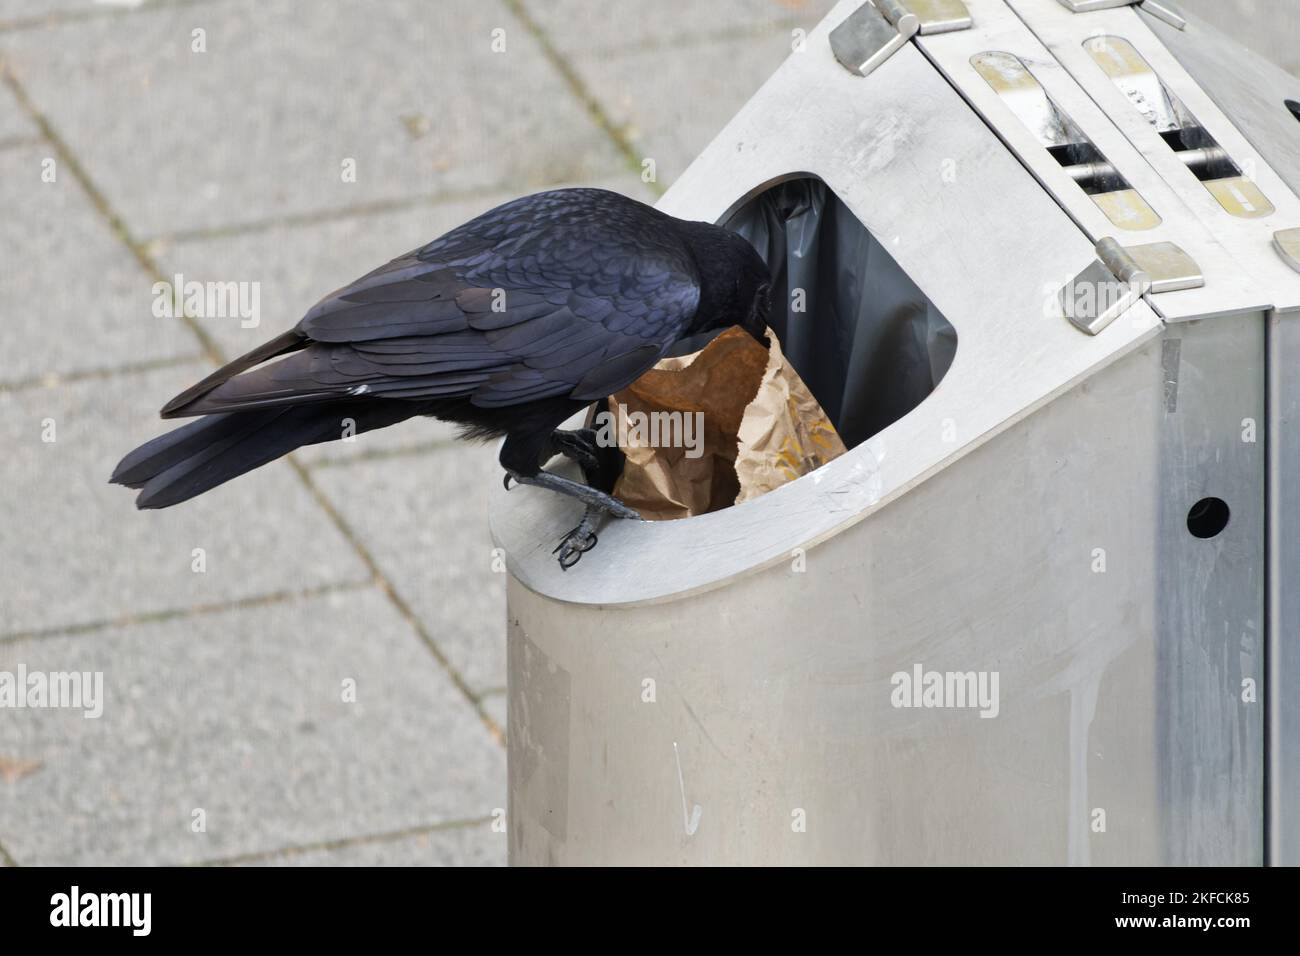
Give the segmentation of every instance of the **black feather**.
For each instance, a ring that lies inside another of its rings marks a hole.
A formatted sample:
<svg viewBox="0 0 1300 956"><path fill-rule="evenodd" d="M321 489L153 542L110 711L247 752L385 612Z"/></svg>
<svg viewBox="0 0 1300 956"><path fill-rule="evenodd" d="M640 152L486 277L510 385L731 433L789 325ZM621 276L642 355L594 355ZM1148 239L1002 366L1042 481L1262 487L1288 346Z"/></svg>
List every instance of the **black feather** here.
<svg viewBox="0 0 1300 956"><path fill-rule="evenodd" d="M140 507L175 504L304 444L338 438L340 408L355 412L359 432L425 414L460 423L473 437L508 436L502 463L525 474L533 473L549 432L575 410L632 383L682 338L740 323L761 337L763 319L752 306L769 277L761 259L743 240L717 227L674 219L631 199L599 189L549 191L508 202L343 287L313 306L295 328L232 362L166 403L164 417L208 416L136 449L114 470L113 481L141 488Z"/></svg>

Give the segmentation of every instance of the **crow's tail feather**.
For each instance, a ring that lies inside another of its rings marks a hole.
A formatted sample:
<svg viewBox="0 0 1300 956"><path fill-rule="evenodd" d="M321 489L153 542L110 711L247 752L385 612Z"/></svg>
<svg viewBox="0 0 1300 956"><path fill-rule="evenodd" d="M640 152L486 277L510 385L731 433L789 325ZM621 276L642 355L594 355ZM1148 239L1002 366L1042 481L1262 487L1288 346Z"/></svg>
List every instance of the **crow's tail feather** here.
<svg viewBox="0 0 1300 956"><path fill-rule="evenodd" d="M290 330L235 359L170 400L164 406L161 413L164 418L184 417L184 408L230 379L272 358L305 348L310 341L296 330Z"/></svg>
<svg viewBox="0 0 1300 956"><path fill-rule="evenodd" d="M115 469L109 481L139 490L135 505L142 509L165 508L189 499L305 445L327 441L393 424L424 411L417 402L372 400L361 402L344 402L287 407L205 416L148 442L126 455Z"/></svg>

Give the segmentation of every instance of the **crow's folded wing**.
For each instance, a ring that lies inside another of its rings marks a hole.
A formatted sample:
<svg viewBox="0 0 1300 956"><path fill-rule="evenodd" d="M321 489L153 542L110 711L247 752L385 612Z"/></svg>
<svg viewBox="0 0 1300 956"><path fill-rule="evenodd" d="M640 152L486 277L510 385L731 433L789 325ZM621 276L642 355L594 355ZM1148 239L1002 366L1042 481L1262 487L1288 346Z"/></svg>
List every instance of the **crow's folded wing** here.
<svg viewBox="0 0 1300 956"><path fill-rule="evenodd" d="M294 354L246 372L237 359L224 381L217 372L213 387L181 404L169 403L170 414L186 415L362 396L414 399L462 396L483 407L512 405L560 395L586 401L613 393L641 375L688 329L700 300L699 280L693 260L662 214L626 198L600 190L563 190L532 196L503 205L332 293L311 309L286 340Z"/></svg>

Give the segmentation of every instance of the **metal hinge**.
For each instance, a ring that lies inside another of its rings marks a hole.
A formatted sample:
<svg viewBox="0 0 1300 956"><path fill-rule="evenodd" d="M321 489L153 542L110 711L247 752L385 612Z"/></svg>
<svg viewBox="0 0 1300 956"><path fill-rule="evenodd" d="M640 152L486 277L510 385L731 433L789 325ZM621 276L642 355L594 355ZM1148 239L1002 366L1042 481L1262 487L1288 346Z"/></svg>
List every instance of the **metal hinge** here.
<svg viewBox="0 0 1300 956"><path fill-rule="evenodd" d="M1145 295L1202 287L1205 280L1198 265L1187 253L1174 243L1160 242L1123 248L1113 237L1105 237L1096 244L1097 258L1059 291L1058 297L1064 316L1081 331L1095 336Z"/></svg>
<svg viewBox="0 0 1300 956"><path fill-rule="evenodd" d="M874 5L870 0L861 5L830 33L830 46L837 60L849 71L861 76L867 76L919 32L924 35L968 29L973 23L963 0L874 0Z"/></svg>
<svg viewBox="0 0 1300 956"><path fill-rule="evenodd" d="M1128 6L1139 6L1144 10L1180 30L1185 30L1186 20L1176 6L1169 0L1057 0L1065 7L1075 13L1082 13Z"/></svg>

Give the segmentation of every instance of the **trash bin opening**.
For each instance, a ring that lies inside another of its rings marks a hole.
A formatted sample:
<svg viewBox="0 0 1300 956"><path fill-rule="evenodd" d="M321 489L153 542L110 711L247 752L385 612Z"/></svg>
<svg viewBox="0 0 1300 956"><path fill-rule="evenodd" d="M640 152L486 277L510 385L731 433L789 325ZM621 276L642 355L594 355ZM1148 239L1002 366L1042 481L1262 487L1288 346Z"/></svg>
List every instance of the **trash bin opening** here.
<svg viewBox="0 0 1300 956"><path fill-rule="evenodd" d="M766 261L773 275L771 326L777 334L786 355L835 426L847 448L854 447L912 411L937 387L951 365L957 346L956 330L861 222L821 179L809 176L778 182L746 202L721 224L749 240Z"/></svg>

